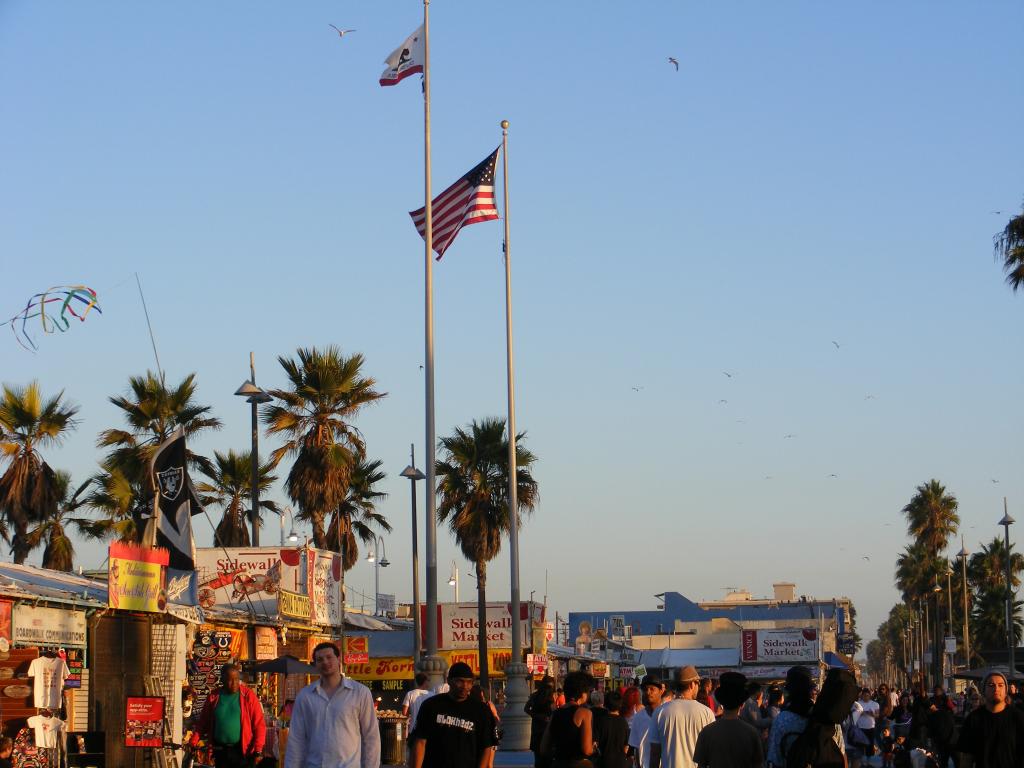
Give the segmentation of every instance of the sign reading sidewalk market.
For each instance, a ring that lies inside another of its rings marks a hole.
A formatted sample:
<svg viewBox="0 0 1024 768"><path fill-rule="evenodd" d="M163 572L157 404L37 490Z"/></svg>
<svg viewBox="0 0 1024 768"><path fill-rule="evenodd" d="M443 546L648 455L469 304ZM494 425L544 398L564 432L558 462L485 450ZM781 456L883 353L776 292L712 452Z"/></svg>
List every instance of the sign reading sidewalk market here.
<svg viewBox="0 0 1024 768"><path fill-rule="evenodd" d="M110 545L108 555L108 603L110 608L130 611L163 612L167 603L164 587L165 570L169 560L167 549L144 547L117 542Z"/></svg>
<svg viewBox="0 0 1024 768"><path fill-rule="evenodd" d="M31 605L19 604L14 606L13 615L14 643L29 646L70 646L84 648L86 644L86 616L84 612L42 607L32 607Z"/></svg>
<svg viewBox="0 0 1024 768"><path fill-rule="evenodd" d="M478 646L477 602L443 604L438 606L438 649L472 649ZM486 630L488 645L499 648L511 648L512 617L510 603L486 603ZM543 606L534 603L524 602L520 604L520 638L531 638L531 624L542 621ZM424 644L426 646L426 606L422 605L421 610Z"/></svg>
<svg viewBox="0 0 1024 768"><path fill-rule="evenodd" d="M760 630L746 630L742 631L741 658L744 663L759 662L815 662L819 657L817 630L812 628L802 629Z"/></svg>

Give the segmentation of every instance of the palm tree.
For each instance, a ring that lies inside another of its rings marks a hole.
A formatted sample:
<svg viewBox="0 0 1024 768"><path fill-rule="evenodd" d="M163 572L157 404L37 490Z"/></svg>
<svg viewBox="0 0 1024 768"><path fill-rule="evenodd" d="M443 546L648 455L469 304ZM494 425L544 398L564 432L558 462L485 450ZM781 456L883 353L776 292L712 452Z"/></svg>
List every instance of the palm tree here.
<svg viewBox="0 0 1024 768"><path fill-rule="evenodd" d="M220 420L210 415L211 407L197 404L194 400L197 388L195 374L188 375L177 385L169 388L162 377L148 371L145 375L129 378L129 395L110 398L110 402L120 409L128 425L128 429L107 429L100 433L97 446L111 449L101 464L101 471L96 480L96 487L88 503L104 513L107 534L123 539L139 540L143 532L143 518L150 513L152 495L149 462L155 449L180 426L188 439L205 431L222 427ZM214 471L208 458L189 452L189 462L194 469Z"/></svg>
<svg viewBox="0 0 1024 768"><path fill-rule="evenodd" d="M344 356L335 345L325 349L301 348L297 350L297 359L281 357L277 358L288 377L290 388L269 391L280 402L264 409L264 420L270 434L283 434L288 441L271 455L274 467L287 455L296 456L286 479L286 489L291 499L298 507L297 517L312 524L315 547L326 549L330 547L324 526L328 514L337 509L345 499L354 468L366 453L362 434L350 423L362 408L387 396L375 390L376 380L362 375L363 355Z"/></svg>
<svg viewBox="0 0 1024 768"><path fill-rule="evenodd" d="M0 480L0 513L4 521L4 539L9 535L8 525L13 528L12 553L16 564L23 564L30 550L27 540L29 525L55 515L59 497L56 474L39 453L39 448L58 445L75 425L74 418L78 410L77 406L62 403L63 391L44 401L37 381L22 388L4 385L0 405L0 459L9 463Z"/></svg>
<svg viewBox="0 0 1024 768"><path fill-rule="evenodd" d="M505 419L489 418L479 422L473 421L467 430L458 427L452 436L441 439L442 458L436 463L436 472L439 479L437 516L440 521L447 522L464 556L474 564L476 569L478 598L478 642L481 686L486 690L488 683L486 624L486 587L487 563L499 553L502 535L509 531L511 522L508 493L509 463L509 443L505 435ZM538 485L529 470L537 458L521 444L525 432L516 436L516 452L517 518L523 512L532 512L538 499Z"/></svg>
<svg viewBox="0 0 1024 768"><path fill-rule="evenodd" d="M214 545L224 547L250 547L250 536L246 513L245 504L251 493L251 451L236 454L232 449L225 455L215 450L212 471L200 470L211 482L197 482L196 489L200 495L200 502L205 505L216 504L224 509L223 515L214 532ZM258 467L258 489L262 494L278 479L272 473L273 466L268 462ZM260 499L260 507L282 514L276 502ZM258 519L261 523L262 515Z"/></svg>
<svg viewBox="0 0 1024 768"><path fill-rule="evenodd" d="M1007 282L1014 292L1024 287L1024 211L1022 213L1011 218L1003 230L994 237L994 248L997 259L1002 259Z"/></svg>
<svg viewBox="0 0 1024 768"><path fill-rule="evenodd" d="M1004 583L994 587L981 590L976 596L971 619L971 629L972 645L981 651L1006 648L1007 642L1006 619L1006 603L1007 593ZM1013 604L1013 620L1015 639L1018 644L1022 634L1021 601L1015 600Z"/></svg>
<svg viewBox="0 0 1024 768"><path fill-rule="evenodd" d="M933 587L939 574L945 573L945 569L940 559L932 556L923 543L919 541L904 548L904 552L897 557L896 578L896 586L900 590L905 601L910 601L931 593Z"/></svg>
<svg viewBox="0 0 1024 768"><path fill-rule="evenodd" d="M68 572L73 570L74 550L73 542L67 533L68 524L73 524L83 533L90 536L94 521L84 517L72 516L76 511L86 505L85 491L92 482L92 478L86 479L72 494L70 473L59 470L55 472L55 488L57 495L57 507L54 514L44 517L26 536L27 545L31 551L45 542L45 546L41 565L46 568Z"/></svg>
<svg viewBox="0 0 1024 768"><path fill-rule="evenodd" d="M915 495L902 510L907 519L909 535L917 541L923 544L927 553L934 558L948 546L949 539L956 534L960 521L957 511L958 503L954 495L946 493L946 488L937 480L933 479L917 487Z"/></svg>
<svg viewBox="0 0 1024 768"><path fill-rule="evenodd" d="M1004 587L1006 579L1006 549L1004 541L998 537L994 537L990 543L981 545L981 550L970 557L968 561L968 579L973 588L979 592ZM1020 575L1024 568L1024 555L1018 552L1013 552L1011 558L1011 577L1014 588L1020 587Z"/></svg>
<svg viewBox="0 0 1024 768"><path fill-rule="evenodd" d="M376 503L386 498L387 494L375 489L376 485L384 480L387 475L381 470L382 462L378 460L368 462L364 459L359 459L352 470L348 487L344 499L334 512L326 535L329 549L338 551L339 532L338 525L342 525L343 568L347 571L353 567L358 559L357 538L365 544L375 542L376 529L389 533L392 529L384 515L376 511Z"/></svg>

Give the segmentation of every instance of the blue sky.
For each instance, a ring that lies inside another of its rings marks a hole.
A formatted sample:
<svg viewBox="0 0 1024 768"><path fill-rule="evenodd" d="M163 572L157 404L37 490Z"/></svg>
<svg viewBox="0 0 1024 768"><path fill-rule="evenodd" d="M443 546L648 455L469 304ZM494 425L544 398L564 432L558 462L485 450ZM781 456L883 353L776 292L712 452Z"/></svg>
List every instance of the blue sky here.
<svg viewBox="0 0 1024 768"><path fill-rule="evenodd" d="M499 120L509 119L519 424L538 460L541 504L522 534L523 593L545 591L558 611L652 607L657 591L714 599L729 585L768 595L774 580L794 580L801 594L850 596L859 608L861 633L868 638L895 600L893 561L906 541L898 512L919 484L935 476L959 497L969 549L996 534L1004 494L1016 512L1024 496L1019 399L1022 301L1005 287L990 242L1024 197L1020 144L1023 5L1013 2L789 3L432 3L433 183L441 190L500 143ZM205 451L247 448L249 413L232 392L247 375L251 349L264 387L283 383L276 356L329 342L358 353L389 397L358 420L370 450L390 471L383 509L394 522L381 589L410 597L408 488L397 474L423 442L422 246L406 212L422 205L422 108L415 78L387 90L376 85L384 57L421 22L419 3L152 3L1 0L0 11L0 314L9 318L30 295L53 284L86 282L100 293L103 312L65 334L43 337L35 355L0 337L0 381L61 389L82 408L79 429L47 459L83 478L96 466L95 435L119 420L107 398L154 364L133 273L143 281L162 362L171 380L197 372L200 400L213 406L226 427L195 446ZM505 410L501 224L494 222L464 230L436 270L437 431ZM490 595L507 596L506 557L491 565ZM455 546L439 530L441 593ZM348 578L372 595L373 569L361 563ZM98 565L103 548L83 544L82 562ZM340 41L328 23L359 30Z"/></svg>

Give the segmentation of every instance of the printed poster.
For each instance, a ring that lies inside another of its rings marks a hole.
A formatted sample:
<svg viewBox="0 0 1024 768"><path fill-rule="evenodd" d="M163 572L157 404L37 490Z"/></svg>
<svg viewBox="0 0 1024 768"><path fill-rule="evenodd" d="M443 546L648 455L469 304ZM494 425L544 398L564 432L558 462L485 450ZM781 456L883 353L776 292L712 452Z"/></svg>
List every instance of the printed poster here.
<svg viewBox="0 0 1024 768"><path fill-rule="evenodd" d="M163 612L167 603L164 587L165 570L170 556L166 549L143 547L116 542L109 546L108 585L108 603L111 608L130 611Z"/></svg>
<svg viewBox="0 0 1024 768"><path fill-rule="evenodd" d="M12 610L13 602L5 600L0 600L0 652L6 653L11 648L12 634Z"/></svg>
<svg viewBox="0 0 1024 768"><path fill-rule="evenodd" d="M164 719L164 697L140 696L126 698L126 722L125 747L162 748L164 741L163 727Z"/></svg>

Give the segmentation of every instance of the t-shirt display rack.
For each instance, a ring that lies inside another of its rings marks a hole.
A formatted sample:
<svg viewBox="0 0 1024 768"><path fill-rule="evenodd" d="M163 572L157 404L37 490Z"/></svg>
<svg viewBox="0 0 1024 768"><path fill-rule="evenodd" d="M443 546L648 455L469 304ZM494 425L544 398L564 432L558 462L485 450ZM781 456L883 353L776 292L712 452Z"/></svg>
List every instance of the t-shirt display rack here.
<svg viewBox="0 0 1024 768"><path fill-rule="evenodd" d="M32 702L36 713L26 720L26 725L18 731L14 738L14 749L12 760L13 768L63 768L67 765L66 756L66 743L67 725L65 719L64 683L70 674L65 658L60 655L60 648L43 646L35 649L38 655L30 661L26 675L32 681Z"/></svg>

